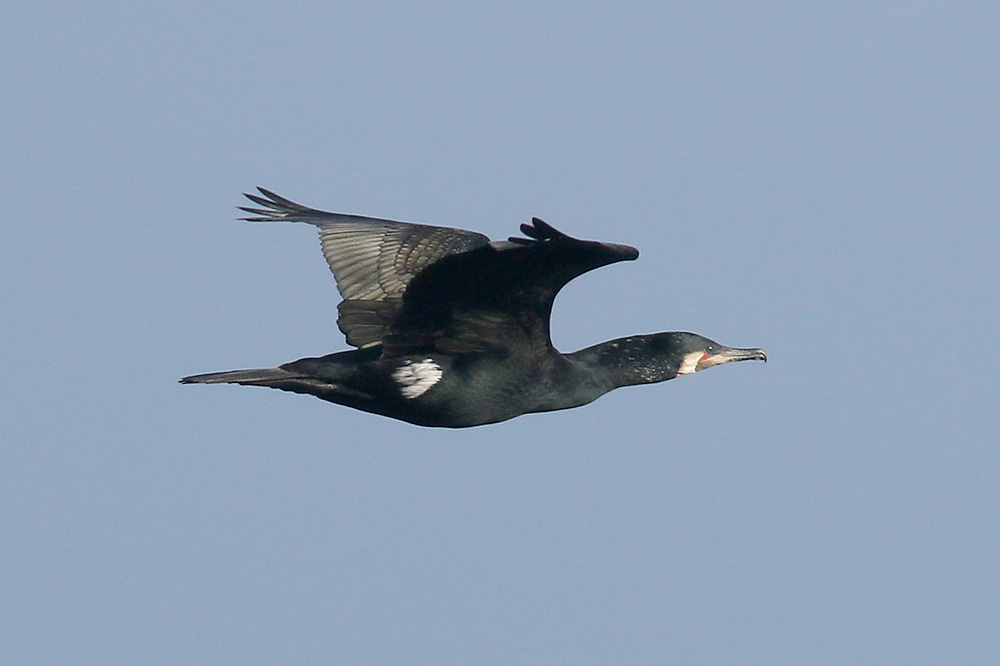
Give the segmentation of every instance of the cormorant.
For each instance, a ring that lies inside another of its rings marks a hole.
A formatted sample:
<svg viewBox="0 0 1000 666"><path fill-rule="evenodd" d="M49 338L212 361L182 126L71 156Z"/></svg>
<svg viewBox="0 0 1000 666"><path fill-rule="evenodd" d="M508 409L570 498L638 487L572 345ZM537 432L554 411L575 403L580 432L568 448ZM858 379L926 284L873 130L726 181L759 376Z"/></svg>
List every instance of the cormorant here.
<svg viewBox="0 0 1000 666"><path fill-rule="evenodd" d="M338 305L338 326L354 349L315 358L305 358L270 369L237 370L184 377L181 383L230 383L269 387L312 395L331 402L420 425L459 428L498 422L524 414L583 406L617 387L660 382L732 361L767 360L763 350L730 348L693 333L667 332L618 338L566 355L555 350L550 339L549 318L556 293L573 278L604 265L637 258L639 252L631 246L574 239L537 218L520 227L525 236L498 242L476 232L314 210L258 187L261 195L245 194L261 208L239 207L252 215L242 220L307 222L318 227L322 249L344 300Z"/></svg>

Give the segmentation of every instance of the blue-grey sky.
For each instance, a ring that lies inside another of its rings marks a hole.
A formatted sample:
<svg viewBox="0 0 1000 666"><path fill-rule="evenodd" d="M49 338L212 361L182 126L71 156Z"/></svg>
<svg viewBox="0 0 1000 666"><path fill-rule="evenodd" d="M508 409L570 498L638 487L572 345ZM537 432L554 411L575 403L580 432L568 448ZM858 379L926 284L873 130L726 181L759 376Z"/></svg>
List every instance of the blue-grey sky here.
<svg viewBox="0 0 1000 666"><path fill-rule="evenodd" d="M0 406L0 662L7 664L984 664L1000 660L1000 462L996 339L1000 324L1000 6L993 2L503 3L484 9L465 3L74 3L13 0L0 26L3 237L0 247L3 399ZM633 333L690 329L730 345L764 347L771 362L737 364L659 385L618 390L587 407L463 431L423 429L291 394L237 386L180 386L177 378L199 372L266 366L347 348L335 325L337 294L312 228L236 221L241 195L258 184L315 207L475 229L501 239L535 215L576 236L637 245L641 259L587 274L561 293L554 312L553 339L565 351Z"/></svg>

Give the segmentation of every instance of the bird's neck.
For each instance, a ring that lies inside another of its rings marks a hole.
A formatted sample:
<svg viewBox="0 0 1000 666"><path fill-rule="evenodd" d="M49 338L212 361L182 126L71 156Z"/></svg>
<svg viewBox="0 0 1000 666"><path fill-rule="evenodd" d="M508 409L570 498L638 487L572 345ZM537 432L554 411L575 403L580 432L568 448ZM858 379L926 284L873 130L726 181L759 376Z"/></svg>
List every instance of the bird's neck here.
<svg viewBox="0 0 1000 666"><path fill-rule="evenodd" d="M606 386L605 392L625 386L662 382L677 377L678 361L673 355L653 352L647 343L649 336L632 336L601 343L581 350L568 355L571 360L591 373L595 381Z"/></svg>

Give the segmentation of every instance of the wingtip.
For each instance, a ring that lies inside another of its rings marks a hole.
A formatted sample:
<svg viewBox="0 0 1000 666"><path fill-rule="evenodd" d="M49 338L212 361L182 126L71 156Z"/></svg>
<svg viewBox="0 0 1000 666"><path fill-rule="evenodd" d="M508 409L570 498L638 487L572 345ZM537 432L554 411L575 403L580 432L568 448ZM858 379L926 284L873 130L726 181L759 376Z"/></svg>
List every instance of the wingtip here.
<svg viewBox="0 0 1000 666"><path fill-rule="evenodd" d="M260 194L244 192L243 196L261 208L256 208L244 206L236 206L239 210L250 213L253 217L243 217L238 219L254 222L293 220L297 217L314 211L302 205L276 194L268 189L258 186L257 189Z"/></svg>
<svg viewBox="0 0 1000 666"><path fill-rule="evenodd" d="M265 188L257 186L257 190L274 204L285 206L293 206L298 207L300 205Z"/></svg>
<svg viewBox="0 0 1000 666"><path fill-rule="evenodd" d="M564 237L566 237L566 235L541 219L537 217L532 217L532 223L536 234L545 239L554 239Z"/></svg>
<svg viewBox="0 0 1000 666"><path fill-rule="evenodd" d="M274 198L274 194L263 188L258 186L256 188L260 194L246 192L242 192L243 196L257 203L263 204L266 201L274 201L273 196ZM263 194L263 197L259 196Z"/></svg>
<svg viewBox="0 0 1000 666"><path fill-rule="evenodd" d="M520 230L528 239L522 238L510 237L510 241L521 244L548 241L570 237L555 228L538 217L533 217L530 224L524 223L520 225Z"/></svg>

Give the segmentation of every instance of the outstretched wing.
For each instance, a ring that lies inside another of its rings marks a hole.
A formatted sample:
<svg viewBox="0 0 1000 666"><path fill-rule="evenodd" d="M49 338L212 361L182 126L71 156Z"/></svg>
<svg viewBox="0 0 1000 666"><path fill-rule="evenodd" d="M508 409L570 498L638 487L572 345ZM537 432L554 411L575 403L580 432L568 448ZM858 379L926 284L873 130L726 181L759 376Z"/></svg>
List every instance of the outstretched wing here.
<svg viewBox="0 0 1000 666"><path fill-rule="evenodd" d="M639 251L629 246L574 239L535 217L531 225L520 225L527 238L511 238L506 242L491 243L460 254L443 257L414 278L403 296L401 309L384 341L384 354L399 354L430 347L452 354L491 354L504 358L516 349L544 355L552 348L549 320L556 293L570 280L588 271L614 262L636 259Z"/></svg>
<svg viewBox="0 0 1000 666"><path fill-rule="evenodd" d="M490 242L487 236L471 231L320 211L293 202L262 188L257 188L263 196L244 194L261 208L239 207L253 216L242 218L249 221L282 221L305 222L318 227L322 249L343 299L338 308L338 325L350 344L360 348L367 347L380 343L400 311L403 295L414 276L443 257L459 254L485 246Z"/></svg>

